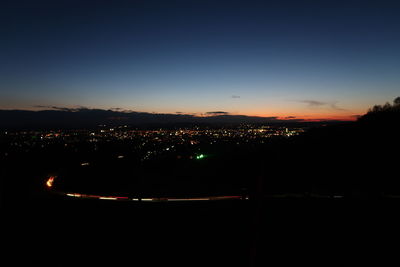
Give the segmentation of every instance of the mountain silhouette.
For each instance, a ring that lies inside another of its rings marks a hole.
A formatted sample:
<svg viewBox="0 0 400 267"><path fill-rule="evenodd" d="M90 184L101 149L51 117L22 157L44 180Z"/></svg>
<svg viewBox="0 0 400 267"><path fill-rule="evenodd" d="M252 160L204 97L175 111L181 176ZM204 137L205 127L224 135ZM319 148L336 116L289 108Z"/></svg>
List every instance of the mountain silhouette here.
<svg viewBox="0 0 400 267"><path fill-rule="evenodd" d="M315 128L302 135L278 143L262 161L264 166L264 187L266 191L311 193L336 195L346 195L352 197L378 197L394 195L400 195L400 181L397 176L397 155L400 150L400 110L397 98L393 105L375 106L366 114L360 117L356 122Z"/></svg>
<svg viewBox="0 0 400 267"><path fill-rule="evenodd" d="M129 125L133 126L154 125L191 124L228 124L251 123L289 123L302 122L303 120L294 118L282 120L277 117L263 117L239 115L234 115L212 112L211 116L197 116L189 114L165 114L157 113L135 112L134 111L124 112L111 110L93 109L82 108L80 109L71 109L49 110L36 111L18 110L0 110L0 128L7 129L31 129L54 128L89 128L101 125L113 126L116 125Z"/></svg>

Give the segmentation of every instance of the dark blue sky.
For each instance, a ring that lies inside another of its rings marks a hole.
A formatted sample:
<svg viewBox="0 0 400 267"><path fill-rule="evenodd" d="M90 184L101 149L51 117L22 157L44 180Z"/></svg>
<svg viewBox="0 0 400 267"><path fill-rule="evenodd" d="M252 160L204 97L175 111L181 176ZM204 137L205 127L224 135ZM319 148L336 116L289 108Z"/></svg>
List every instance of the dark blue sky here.
<svg viewBox="0 0 400 267"><path fill-rule="evenodd" d="M0 4L1 40L0 47L0 108L35 109L39 106L118 108L151 112L164 112L205 113L211 111L224 111L236 114L275 116L294 116L309 118L347 117L365 112L369 106L389 101L400 94L400 6L393 1L167 1L14 1Z"/></svg>

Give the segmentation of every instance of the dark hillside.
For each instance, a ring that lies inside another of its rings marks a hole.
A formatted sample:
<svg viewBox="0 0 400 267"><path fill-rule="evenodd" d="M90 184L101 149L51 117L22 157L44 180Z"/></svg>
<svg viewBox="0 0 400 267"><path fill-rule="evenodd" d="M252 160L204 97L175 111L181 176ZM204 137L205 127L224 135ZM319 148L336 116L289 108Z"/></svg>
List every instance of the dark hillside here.
<svg viewBox="0 0 400 267"><path fill-rule="evenodd" d="M346 195L350 197L378 197L400 195L400 181L397 175L396 165L398 160L397 155L400 150L400 106L397 99L393 105L376 106L356 122L329 126L312 129L306 133L286 141L276 148L273 153L276 157L272 156L265 164L264 177L266 185L265 191L277 189L280 193L291 192L310 194L329 194Z"/></svg>

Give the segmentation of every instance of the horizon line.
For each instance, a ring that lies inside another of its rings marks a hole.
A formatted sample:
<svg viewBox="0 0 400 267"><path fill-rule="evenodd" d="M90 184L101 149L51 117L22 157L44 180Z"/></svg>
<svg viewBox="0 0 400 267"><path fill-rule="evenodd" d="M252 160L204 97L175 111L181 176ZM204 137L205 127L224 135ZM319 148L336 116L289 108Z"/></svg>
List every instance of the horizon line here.
<svg viewBox="0 0 400 267"><path fill-rule="evenodd" d="M106 109L102 108L93 108L81 106L79 107L73 108L50 106L46 107L43 107L43 109L30 109L8 108L0 108L0 111L15 111L38 112L48 111L69 112L78 112L88 110L97 110L113 112L118 113L124 113L128 114L137 113L142 114L165 115L186 116L199 117L197 118L206 117L231 116L240 116L273 119L284 121L318 122L329 121L355 121L364 114L356 115L344 115L318 116L302 115L298 116L290 115L277 116L265 115L259 115L239 114L230 112L222 111L198 112L189 113L181 112L156 112L138 111L126 109L114 108L110 108Z"/></svg>

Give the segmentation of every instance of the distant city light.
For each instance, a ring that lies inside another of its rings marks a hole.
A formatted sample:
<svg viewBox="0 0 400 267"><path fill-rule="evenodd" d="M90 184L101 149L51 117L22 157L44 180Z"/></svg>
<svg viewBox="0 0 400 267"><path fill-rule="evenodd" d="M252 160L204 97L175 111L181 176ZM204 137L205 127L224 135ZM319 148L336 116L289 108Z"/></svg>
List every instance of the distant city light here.
<svg viewBox="0 0 400 267"><path fill-rule="evenodd" d="M118 198L114 197L99 197L99 199L106 200L118 200Z"/></svg>
<svg viewBox="0 0 400 267"><path fill-rule="evenodd" d="M210 201L233 200L241 200L245 199L248 200L249 198L248 196L242 197L244 196L216 196L200 197L178 198L161 197L153 198L131 198L123 196L107 196L91 195L75 193L61 193L70 197L82 198L93 199L106 200L127 201L131 201L154 202L177 202L200 201Z"/></svg>
<svg viewBox="0 0 400 267"><path fill-rule="evenodd" d="M196 156L196 159L199 159L197 160L205 158L205 155L204 154L200 154Z"/></svg>
<svg viewBox="0 0 400 267"><path fill-rule="evenodd" d="M77 193L68 193L65 195L72 197L82 197L82 195Z"/></svg>
<svg viewBox="0 0 400 267"><path fill-rule="evenodd" d="M55 177L53 176L49 177L49 178L46 182L46 186L50 188L53 186L54 181Z"/></svg>

